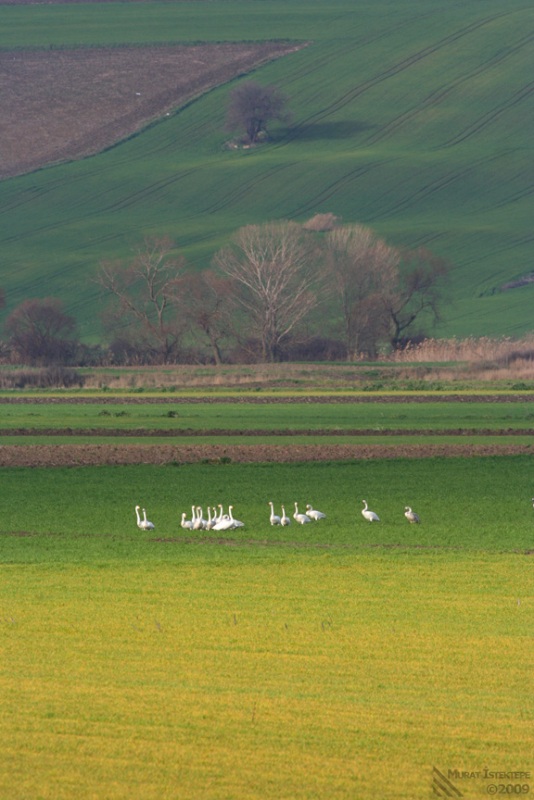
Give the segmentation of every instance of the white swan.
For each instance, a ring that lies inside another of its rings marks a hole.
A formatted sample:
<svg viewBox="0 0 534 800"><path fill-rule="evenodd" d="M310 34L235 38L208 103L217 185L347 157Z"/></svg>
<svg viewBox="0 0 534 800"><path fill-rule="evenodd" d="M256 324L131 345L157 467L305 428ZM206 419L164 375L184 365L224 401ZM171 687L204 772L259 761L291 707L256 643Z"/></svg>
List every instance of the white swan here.
<svg viewBox="0 0 534 800"><path fill-rule="evenodd" d="M233 517L233 505L230 505L228 509L228 515L232 523L232 527L234 528L239 527L244 527L244 523L242 521L238 520Z"/></svg>
<svg viewBox="0 0 534 800"><path fill-rule="evenodd" d="M281 523L281 517L277 515L274 513L274 509L273 502L269 500L268 504L270 507L271 511L270 518L270 522L271 526L278 525L282 524Z"/></svg>
<svg viewBox="0 0 534 800"><path fill-rule="evenodd" d="M205 521L203 518L202 511L201 507L197 507L196 510L195 518L193 522L193 530L202 530L205 526Z"/></svg>
<svg viewBox="0 0 534 800"><path fill-rule="evenodd" d="M213 517L212 514L211 509L208 505L208 518L205 527L206 530L212 530L216 522L215 515Z"/></svg>
<svg viewBox="0 0 534 800"><path fill-rule="evenodd" d="M380 521L380 519L376 513L368 509L368 505L366 500L363 501L365 507L361 512L365 519L371 522L376 521Z"/></svg>
<svg viewBox="0 0 534 800"><path fill-rule="evenodd" d="M142 528L145 530L154 530L155 527L153 523L147 519L147 513L145 508L143 508L143 513L144 517L142 523Z"/></svg>
<svg viewBox="0 0 534 800"><path fill-rule="evenodd" d="M286 526L290 525L291 521L290 517L286 514L285 508L283 504L281 507L282 513L281 520L281 524L282 526Z"/></svg>
<svg viewBox="0 0 534 800"><path fill-rule="evenodd" d="M311 504L306 504L306 514L312 519L316 521L326 518L326 514L320 511L313 508Z"/></svg>
<svg viewBox="0 0 534 800"><path fill-rule="evenodd" d="M413 511L411 507L406 506L405 508L404 515L409 522L412 523L420 523L420 518L418 514Z"/></svg>
<svg viewBox="0 0 534 800"><path fill-rule="evenodd" d="M141 506L137 505L135 507L135 511L137 520L137 524L138 528L143 529L143 521L140 516L140 507Z"/></svg>
<svg viewBox="0 0 534 800"><path fill-rule="evenodd" d="M186 520L186 513L184 512L182 513L181 522L181 526L182 528L191 530L193 525L192 521L190 520Z"/></svg>
<svg viewBox="0 0 534 800"><path fill-rule="evenodd" d="M295 502L295 511L293 517L297 522L301 524L305 524L311 522L311 518L307 514L299 513L298 506L297 502Z"/></svg>
<svg viewBox="0 0 534 800"><path fill-rule="evenodd" d="M217 520L213 526L212 530L217 531L222 531L231 529L235 526L233 522L228 515L224 515Z"/></svg>

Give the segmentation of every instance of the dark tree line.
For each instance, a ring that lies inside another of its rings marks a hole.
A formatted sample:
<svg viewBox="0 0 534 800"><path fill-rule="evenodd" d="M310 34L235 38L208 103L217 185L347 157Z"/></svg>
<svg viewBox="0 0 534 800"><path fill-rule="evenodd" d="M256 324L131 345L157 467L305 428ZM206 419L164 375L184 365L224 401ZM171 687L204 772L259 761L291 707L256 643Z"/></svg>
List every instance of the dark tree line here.
<svg viewBox="0 0 534 800"><path fill-rule="evenodd" d="M441 316L448 268L446 262L424 249L409 250L392 247L370 229L360 225L342 225L329 219L328 230L317 232L317 226L285 221L246 226L237 231L227 246L216 252L210 270L190 270L170 238L146 238L127 261L101 262L96 278L106 304L102 319L107 344L92 349L81 345L75 320L56 298L27 299L11 312L5 323L4 357L15 363L81 365L89 363L142 364L271 362L282 360L357 359L376 356L381 347L397 348L415 337L422 337Z"/></svg>

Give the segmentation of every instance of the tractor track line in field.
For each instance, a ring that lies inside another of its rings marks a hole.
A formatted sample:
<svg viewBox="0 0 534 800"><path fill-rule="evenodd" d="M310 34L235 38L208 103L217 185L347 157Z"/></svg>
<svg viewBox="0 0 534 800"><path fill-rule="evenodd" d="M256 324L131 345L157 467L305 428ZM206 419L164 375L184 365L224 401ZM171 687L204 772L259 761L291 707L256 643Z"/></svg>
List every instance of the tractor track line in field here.
<svg viewBox="0 0 534 800"><path fill-rule="evenodd" d="M294 165L290 163L285 163L277 166L271 166L261 174L240 184L226 194L217 201L203 208L203 213L211 214L216 213L224 209L233 203L244 199L251 190L256 192L259 185L270 178Z"/></svg>
<svg viewBox="0 0 534 800"><path fill-rule="evenodd" d="M365 92L386 80L397 75L435 53L501 17L506 16L509 12L499 14L477 21L452 33L435 43L415 52L369 79L359 84L351 90L342 95L327 107L302 121L299 125L294 127L285 139L284 143L298 137L299 131L308 126L323 120L334 113L336 113Z"/></svg>
<svg viewBox="0 0 534 800"><path fill-rule="evenodd" d="M368 173L396 159L392 159L389 161L380 161L358 167L344 174L339 178L325 187L317 194L312 196L307 203L293 210L291 214L292 218L314 211L320 204L330 200L334 196L343 188L362 177Z"/></svg>
<svg viewBox="0 0 534 800"><path fill-rule="evenodd" d="M412 123L419 114L437 106L446 99L452 92L465 83L482 74L489 69L505 61L533 40L533 36L529 34L522 39L517 45L495 55L479 66L434 90L416 106L393 119L378 131L365 139L365 144L374 144L394 134L406 123Z"/></svg>
<svg viewBox="0 0 534 800"><path fill-rule="evenodd" d="M532 95L534 88L534 82L530 82L514 93L511 97L484 114L455 136L443 143L442 148L451 147L467 140L498 120L503 114L511 108L521 103Z"/></svg>

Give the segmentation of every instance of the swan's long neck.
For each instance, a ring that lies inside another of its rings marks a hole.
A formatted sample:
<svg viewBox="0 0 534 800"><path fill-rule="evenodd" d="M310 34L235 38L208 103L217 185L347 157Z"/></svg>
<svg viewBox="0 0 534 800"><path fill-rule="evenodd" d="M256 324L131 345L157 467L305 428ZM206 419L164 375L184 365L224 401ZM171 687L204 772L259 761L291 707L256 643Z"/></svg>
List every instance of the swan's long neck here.
<svg viewBox="0 0 534 800"><path fill-rule="evenodd" d="M139 506L136 506L135 509L137 520L138 525L141 521L140 515L139 512Z"/></svg>

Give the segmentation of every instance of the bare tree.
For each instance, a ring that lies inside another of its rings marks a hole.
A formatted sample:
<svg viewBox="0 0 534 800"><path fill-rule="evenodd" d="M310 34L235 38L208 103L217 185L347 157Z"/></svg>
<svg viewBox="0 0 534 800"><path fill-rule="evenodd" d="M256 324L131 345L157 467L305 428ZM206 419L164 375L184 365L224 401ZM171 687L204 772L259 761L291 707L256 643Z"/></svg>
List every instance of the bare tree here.
<svg viewBox="0 0 534 800"><path fill-rule="evenodd" d="M222 350L223 344L233 338L234 334L233 312L235 311L235 288L234 283L231 279L216 274L213 270L208 269L201 272L191 273L185 276L180 286L180 294L183 318L188 321L193 332L199 332L211 350L215 365L223 362Z"/></svg>
<svg viewBox="0 0 534 800"><path fill-rule="evenodd" d="M399 347L405 337L414 332L414 326L417 321L432 319L433 324L441 320L441 307L444 297L444 289L450 268L447 262L425 248L418 249L401 251L401 265L396 290L386 295L384 299L391 326L391 343L394 348Z"/></svg>
<svg viewBox="0 0 534 800"><path fill-rule="evenodd" d="M153 360L168 363L175 360L186 326L179 314L178 304L179 286L183 276L184 259L171 256L175 244L169 239L165 238L146 238L142 246L138 248L132 261L126 264L122 262L102 262L96 281L115 298L117 314L113 315L115 329L129 328L134 334L123 338L136 341L136 347L142 346Z"/></svg>
<svg viewBox="0 0 534 800"><path fill-rule="evenodd" d="M376 236L372 229L359 225L349 225L332 229L326 236L327 260L327 270L332 279L330 284L332 293L339 300L344 328L344 337L348 360L356 360L363 353L374 356L380 340L387 335L389 320L386 299L395 288L397 283L399 253Z"/></svg>
<svg viewBox="0 0 534 800"><path fill-rule="evenodd" d="M281 345L288 335L297 330L299 325L318 303L316 290L318 281L318 252L313 238L294 222L274 222L261 225L251 225L240 229L235 236L231 246L218 252L214 258L214 264L222 273L235 282L237 289L236 300L245 317L249 334L260 340L262 360L272 362L279 357Z"/></svg>
<svg viewBox="0 0 534 800"><path fill-rule="evenodd" d="M42 299L27 299L11 312L5 324L5 329L10 338L10 346L18 358L31 364L43 365L68 363L74 357L78 343L75 318L64 312L62 302L56 298L46 298Z"/></svg>
<svg viewBox="0 0 534 800"><path fill-rule="evenodd" d="M252 80L238 85L230 94L230 100L228 108L225 127L229 131L244 131L248 143L253 144L257 143L261 135L267 135L267 124L273 120L288 122L290 115L286 108L286 97L274 86L264 86Z"/></svg>

